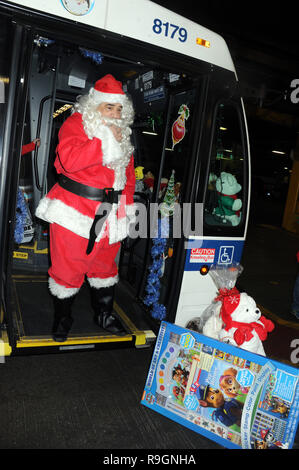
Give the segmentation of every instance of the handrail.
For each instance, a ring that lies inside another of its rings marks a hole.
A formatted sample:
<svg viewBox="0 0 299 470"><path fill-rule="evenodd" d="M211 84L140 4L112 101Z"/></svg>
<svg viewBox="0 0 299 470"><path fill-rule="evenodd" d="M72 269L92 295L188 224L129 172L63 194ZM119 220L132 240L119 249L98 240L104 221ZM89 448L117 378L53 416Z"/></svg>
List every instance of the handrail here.
<svg viewBox="0 0 299 470"><path fill-rule="evenodd" d="M40 103L38 119L36 134L36 138L40 138L40 132L43 113L43 109L45 102L52 98L52 95L48 95L43 98ZM37 160L38 154L38 146L35 146L33 159L34 163L35 184L38 190L42 192L42 187L40 184L38 169L38 158Z"/></svg>

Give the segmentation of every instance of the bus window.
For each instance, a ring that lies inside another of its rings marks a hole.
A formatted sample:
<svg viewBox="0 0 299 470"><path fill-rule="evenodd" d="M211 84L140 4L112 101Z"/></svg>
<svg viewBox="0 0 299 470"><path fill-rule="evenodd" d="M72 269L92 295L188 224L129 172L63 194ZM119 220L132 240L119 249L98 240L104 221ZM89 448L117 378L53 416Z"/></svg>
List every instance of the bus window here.
<svg viewBox="0 0 299 470"><path fill-rule="evenodd" d="M149 193L152 201L154 191L159 183L159 188L157 191L157 202L162 202L172 173L174 174L175 186L175 200L182 200L182 183L188 170L188 162L191 152L190 132L191 128L192 114L194 102L195 90L188 90L174 94L171 105L168 129L165 129L167 114L167 106L164 100L156 104L156 107L143 115L138 117L138 122L135 126L135 137L138 143L136 151L136 166L140 165L143 170L143 182L137 184L137 189ZM165 134L166 131L165 157L161 163L161 156ZM140 172L140 180L138 175L136 180L140 182L142 174ZM158 183L159 174L161 178Z"/></svg>
<svg viewBox="0 0 299 470"><path fill-rule="evenodd" d="M243 144L241 130L241 124L238 109L234 103L227 102L223 102L218 105L216 115L210 162L206 195L204 209L204 221L207 226L230 227L235 227L241 224L242 217L242 208L244 204L243 196L245 179L245 150Z"/></svg>

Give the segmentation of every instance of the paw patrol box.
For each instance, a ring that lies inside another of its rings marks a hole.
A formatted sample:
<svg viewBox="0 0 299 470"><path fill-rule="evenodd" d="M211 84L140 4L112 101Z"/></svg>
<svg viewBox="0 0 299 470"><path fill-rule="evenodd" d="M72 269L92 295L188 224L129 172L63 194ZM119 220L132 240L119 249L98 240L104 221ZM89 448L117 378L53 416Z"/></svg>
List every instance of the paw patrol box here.
<svg viewBox="0 0 299 470"><path fill-rule="evenodd" d="M293 367L218 341L170 323L162 322L156 343L141 402L145 406L213 440L227 448L244 449L292 448L299 419L299 391L298 382L299 370Z"/></svg>

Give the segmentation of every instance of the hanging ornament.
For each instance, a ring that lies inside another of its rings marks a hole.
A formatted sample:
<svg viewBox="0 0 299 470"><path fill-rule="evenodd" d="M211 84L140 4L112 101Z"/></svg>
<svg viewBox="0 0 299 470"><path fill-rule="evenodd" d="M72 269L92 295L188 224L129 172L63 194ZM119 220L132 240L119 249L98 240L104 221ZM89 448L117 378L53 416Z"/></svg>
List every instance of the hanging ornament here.
<svg viewBox="0 0 299 470"><path fill-rule="evenodd" d="M190 112L188 106L184 104L183 103L180 107L178 112L179 116L174 122L171 129L172 135L172 149L173 151L175 145L180 142L181 142L185 135L186 130L185 125L185 121L189 118Z"/></svg>

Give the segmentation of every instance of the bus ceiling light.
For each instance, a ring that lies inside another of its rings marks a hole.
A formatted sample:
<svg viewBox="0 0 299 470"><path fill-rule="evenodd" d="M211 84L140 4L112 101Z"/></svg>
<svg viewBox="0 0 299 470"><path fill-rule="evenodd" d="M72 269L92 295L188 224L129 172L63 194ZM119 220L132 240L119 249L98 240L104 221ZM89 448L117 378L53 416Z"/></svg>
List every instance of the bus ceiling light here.
<svg viewBox="0 0 299 470"><path fill-rule="evenodd" d="M203 46L207 48L210 48L211 44L210 41L208 41L204 39L200 38L196 38L196 44L199 45Z"/></svg>
<svg viewBox="0 0 299 470"><path fill-rule="evenodd" d="M208 274L209 270L209 267L207 265L203 265L200 269L200 271L201 275L205 275Z"/></svg>
<svg viewBox="0 0 299 470"><path fill-rule="evenodd" d="M222 131L226 131L228 129L224 127L220 127L218 128Z"/></svg>
<svg viewBox="0 0 299 470"><path fill-rule="evenodd" d="M144 131L141 132L144 134L153 135L157 136L158 134L154 132Z"/></svg>
<svg viewBox="0 0 299 470"><path fill-rule="evenodd" d="M272 153L276 154L285 155L286 153L281 151L273 150Z"/></svg>

